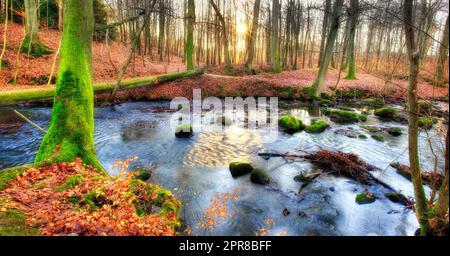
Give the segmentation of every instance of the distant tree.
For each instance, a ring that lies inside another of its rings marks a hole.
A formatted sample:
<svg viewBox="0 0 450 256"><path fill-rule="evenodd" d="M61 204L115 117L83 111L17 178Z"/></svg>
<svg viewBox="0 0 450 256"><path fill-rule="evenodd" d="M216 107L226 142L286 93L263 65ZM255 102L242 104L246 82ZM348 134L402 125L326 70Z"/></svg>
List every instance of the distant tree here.
<svg viewBox="0 0 450 256"><path fill-rule="evenodd" d="M279 25L280 15L281 9L280 0L272 0L272 14L271 35L271 63L272 71L276 73L280 73L281 71L281 59L280 52L279 31Z"/></svg>
<svg viewBox="0 0 450 256"><path fill-rule="evenodd" d="M42 42L39 35L39 27L38 12L38 8L36 0L25 0L25 35L20 47L20 52L25 53L29 56L35 58L51 53L51 52Z"/></svg>
<svg viewBox="0 0 450 256"><path fill-rule="evenodd" d="M248 54L247 58L246 65L247 70L251 73L253 69L253 61L255 53L255 49L256 37L258 29L258 25L260 13L261 0L255 0L253 11L253 20L250 34L248 40Z"/></svg>
<svg viewBox="0 0 450 256"><path fill-rule="evenodd" d="M193 56L194 52L194 36L195 14L195 0L188 0L187 24L187 32L186 53L186 61L187 69L190 70L194 69L194 60Z"/></svg>
<svg viewBox="0 0 450 256"><path fill-rule="evenodd" d="M220 23L221 31L222 31L223 45L225 58L226 70L229 72L232 68L230 52L230 46L226 23L225 19L221 12L219 8L214 1L215 0L210 0L210 3L214 10Z"/></svg>
<svg viewBox="0 0 450 256"><path fill-rule="evenodd" d="M349 15L350 20L349 23L349 32L348 45L346 53L348 55L347 58L348 73L347 74L346 79L351 80L357 79L356 78L356 58L355 47L356 31L358 22L359 12L360 12L359 5L359 0L351 0L350 2Z"/></svg>
<svg viewBox="0 0 450 256"><path fill-rule="evenodd" d="M448 83L448 76L446 77L445 71L446 61L448 60L449 48L449 16L447 16L447 19L443 35L442 34L441 44L439 50L438 61L436 71L436 79L437 85L438 85L442 86L445 82L446 80Z"/></svg>

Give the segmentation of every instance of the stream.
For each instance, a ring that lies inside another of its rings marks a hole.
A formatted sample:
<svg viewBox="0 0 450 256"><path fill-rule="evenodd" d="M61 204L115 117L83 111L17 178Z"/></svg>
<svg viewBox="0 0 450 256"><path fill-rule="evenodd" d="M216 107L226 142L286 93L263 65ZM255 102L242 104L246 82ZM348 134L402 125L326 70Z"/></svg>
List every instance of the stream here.
<svg viewBox="0 0 450 256"><path fill-rule="evenodd" d="M368 188L378 199L374 204L358 205L355 201L356 195L365 191L365 187L352 180L324 174L312 184L301 190L302 184L293 179L302 172L314 172L316 168L308 162L297 162L276 158L265 160L257 155L262 152L289 152L297 149L314 150L316 145L329 150L355 153L365 161L379 168L375 176L407 196L413 197L413 188L411 183L389 166L392 161L408 164L406 126L398 123L382 122L372 115L365 124L384 127L399 127L404 131L401 137L386 136L386 142L379 142L371 138L369 132L362 128L361 124L341 125L331 122L331 128L321 134L299 133L291 136L280 132L276 141L267 144L264 139L265 133L251 132L238 124L226 128L222 133L208 132L196 133L191 139L177 139L168 127L172 114L169 110L169 102L139 102L122 104L114 107L97 107L95 114L96 127L95 140L99 159L112 176L119 174L113 168L114 161L137 156L138 160L130 166L157 166L149 181L170 190L183 202L182 218L191 231L189 235L254 235L262 229L269 230L271 235L346 236L412 236L418 227L414 212L390 201L382 195L387 192L381 185ZM31 163L37 151L42 137L40 132L15 116L11 109L0 108L0 151L0 169ZM206 229L201 224L205 210L211 205L210 201L218 193L231 193L238 191L237 200L228 203L229 216L219 220L216 226ZM229 164L235 161L247 161L268 171L272 182L269 186L254 185L248 176L233 179L228 168ZM22 108L17 109L43 128L47 129L51 111L49 107ZM300 106L281 110L280 114L289 112L307 122L321 116L320 109L310 106ZM420 135L421 163L424 170L433 170L435 164L423 131ZM334 133L340 128L367 135L368 139L355 139ZM444 143L434 138L431 143L435 144ZM430 131L430 135L435 138L435 131ZM291 214L283 213L286 208Z"/></svg>

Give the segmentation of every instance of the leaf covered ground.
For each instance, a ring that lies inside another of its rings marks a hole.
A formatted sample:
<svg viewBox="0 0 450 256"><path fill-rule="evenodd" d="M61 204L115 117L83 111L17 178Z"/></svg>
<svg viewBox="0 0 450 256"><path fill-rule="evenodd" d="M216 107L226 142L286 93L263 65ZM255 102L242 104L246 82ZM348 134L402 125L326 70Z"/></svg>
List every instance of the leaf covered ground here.
<svg viewBox="0 0 450 256"><path fill-rule="evenodd" d="M49 236L63 236L67 235L84 236L172 236L177 234L176 230L180 225L178 217L180 202L174 198L170 191L164 190L156 186L135 180L131 174L112 178L100 173L79 161L72 163L55 164L44 168L32 168L13 179L4 190L0 192L0 230L8 228L8 221L25 222L21 227L39 230L39 234ZM20 218L9 218L10 213L18 213ZM18 232L12 235L29 235L26 232L22 233ZM10 225L11 229L15 225Z"/></svg>

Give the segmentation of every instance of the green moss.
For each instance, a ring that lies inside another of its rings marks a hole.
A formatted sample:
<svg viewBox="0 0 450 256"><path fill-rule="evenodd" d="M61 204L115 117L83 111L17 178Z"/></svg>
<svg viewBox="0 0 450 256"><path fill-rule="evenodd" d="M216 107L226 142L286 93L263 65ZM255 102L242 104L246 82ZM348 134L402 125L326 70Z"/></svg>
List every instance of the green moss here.
<svg viewBox="0 0 450 256"><path fill-rule="evenodd" d="M325 93L321 93L320 98L324 100L332 101L334 100L334 96L330 95L332 94Z"/></svg>
<svg viewBox="0 0 450 256"><path fill-rule="evenodd" d="M297 132L303 131L305 128L305 127L301 120L300 120L293 116L289 115L284 115L286 116L282 116L279 120L279 125L284 131L288 133L293 134Z"/></svg>
<svg viewBox="0 0 450 256"><path fill-rule="evenodd" d="M407 199L406 196L403 195L398 193L386 193L385 196L391 201L395 203L403 204L404 205L408 205L409 203L408 197Z"/></svg>
<svg viewBox="0 0 450 256"><path fill-rule="evenodd" d="M26 54L31 58L38 58L42 56L47 55L52 53L41 41L37 40L32 40L30 36L31 35L26 35L23 40L20 46L20 52Z"/></svg>
<svg viewBox="0 0 450 256"><path fill-rule="evenodd" d="M79 157L86 163L102 171L104 170L96 156L94 141L93 90L89 89L90 77L86 77L78 76L70 71L66 71L59 77L54 102L50 126L42 142L35 161L37 163L46 165L57 162L73 162Z"/></svg>
<svg viewBox="0 0 450 256"><path fill-rule="evenodd" d="M343 124L352 123L356 123L362 121L366 121L367 117L366 116L361 114L361 115L351 111L341 110L331 110L327 113L333 121L339 123Z"/></svg>
<svg viewBox="0 0 450 256"><path fill-rule="evenodd" d="M70 189L74 188L80 184L85 180L83 176L78 174L79 175L74 175L67 178L67 179L63 184L59 185L56 189L57 192L61 192L66 191Z"/></svg>
<svg viewBox="0 0 450 256"><path fill-rule="evenodd" d="M375 111L375 115L383 119L388 120L394 120L398 113L396 109L388 107L385 108L382 108Z"/></svg>
<svg viewBox="0 0 450 256"><path fill-rule="evenodd" d="M336 93L336 95L342 99L347 100L358 98L362 97L364 95L363 91L360 90L355 88L353 88L349 90L338 90Z"/></svg>
<svg viewBox="0 0 450 256"><path fill-rule="evenodd" d="M376 135L372 135L372 138L377 141L382 142L386 141L385 140L384 136L375 134Z"/></svg>
<svg viewBox="0 0 450 256"><path fill-rule="evenodd" d="M436 120L434 118L430 117L420 117L419 120L419 127L423 128L428 130L433 128L436 123Z"/></svg>
<svg viewBox="0 0 450 256"><path fill-rule="evenodd" d="M391 127L393 128L389 128L388 131L389 134L395 137L398 137L402 135L403 133L402 129L398 127Z"/></svg>
<svg viewBox="0 0 450 256"><path fill-rule="evenodd" d="M382 131L383 130L379 128L374 126L362 126L362 128L370 132L371 133L377 133Z"/></svg>
<svg viewBox="0 0 450 256"><path fill-rule="evenodd" d="M367 140L369 138L365 135L359 135L358 138L363 140Z"/></svg>
<svg viewBox="0 0 450 256"><path fill-rule="evenodd" d="M14 180L17 176L25 172L28 168L29 167L18 167L16 168L12 168L0 171L0 191L5 189L10 181Z"/></svg>
<svg viewBox="0 0 450 256"><path fill-rule="evenodd" d="M287 86L285 87L277 87L276 90L276 96L283 99L294 99L296 94L297 94L298 90L296 87Z"/></svg>
<svg viewBox="0 0 450 256"><path fill-rule="evenodd" d="M321 99L320 102L320 106L323 106L328 107L333 105L333 102L331 100L325 99Z"/></svg>
<svg viewBox="0 0 450 256"><path fill-rule="evenodd" d="M39 236L40 234L39 229L35 228L29 226L25 223L26 217L23 211L18 210L14 209L6 209L6 211L0 211L0 236Z"/></svg>
<svg viewBox="0 0 450 256"><path fill-rule="evenodd" d="M330 126L326 121L322 120L314 120L311 125L306 127L305 131L308 133L321 133L325 131L326 129L330 127Z"/></svg>
<svg viewBox="0 0 450 256"><path fill-rule="evenodd" d="M251 174L251 178L250 176L252 182L257 184L264 185L268 184L270 182L270 178L266 171L261 169L254 169Z"/></svg>
<svg viewBox="0 0 450 256"><path fill-rule="evenodd" d="M371 107L382 107L386 104L383 98L368 98L370 99L365 99L361 102L364 104Z"/></svg>
<svg viewBox="0 0 450 256"><path fill-rule="evenodd" d="M366 193L362 193L364 194L359 194L357 195L355 200L357 204L363 205L364 204L370 204L375 202L376 200L376 199L373 195Z"/></svg>
<svg viewBox="0 0 450 256"><path fill-rule="evenodd" d="M365 122L369 119L368 118L365 114L358 114L357 116L359 120L359 121L364 122Z"/></svg>
<svg viewBox="0 0 450 256"><path fill-rule="evenodd" d="M178 126L177 127L175 132L175 136L178 138L187 138L193 135L193 129L191 125L189 124L182 124Z"/></svg>

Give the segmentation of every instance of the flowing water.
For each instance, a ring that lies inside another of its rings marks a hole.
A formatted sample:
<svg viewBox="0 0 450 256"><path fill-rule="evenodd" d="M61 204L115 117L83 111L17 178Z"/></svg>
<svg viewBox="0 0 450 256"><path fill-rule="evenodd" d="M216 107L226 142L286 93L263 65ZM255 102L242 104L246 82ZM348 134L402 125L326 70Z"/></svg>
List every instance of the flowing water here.
<svg viewBox="0 0 450 256"><path fill-rule="evenodd" d="M370 138L370 134L358 125L339 125L332 122L332 128L319 135L300 133L292 136L280 132L276 141L267 143L264 137L269 135L244 129L243 125L233 125L222 132L199 132L189 139L176 139L172 130L168 129L171 116L168 102L125 103L115 107L97 107L95 115L96 125L95 140L99 159L112 175L119 174L113 168L114 161L136 156L140 159L133 166L156 166L151 182L173 191L177 198L183 201L182 217L187 227L192 230L191 235L254 235L264 229L274 235L363 235L413 235L418 226L413 212L398 204L392 203L383 196L386 190L378 186L367 188L380 199L369 205L355 204L356 195L365 191L366 187L348 179L325 175L302 190L302 185L293 179L302 172L314 172L317 168L307 162L297 162L274 158L266 160L257 155L261 152L287 152L299 149L314 150L317 144L326 149L357 153L363 160L381 169L374 174L380 179L408 196L413 196L412 184L389 166L392 161L408 164L406 126L396 123L383 123L371 116L366 124L387 127L401 127L405 135L395 138L387 135L385 142L378 142ZM43 134L15 117L10 109L0 109L0 156L0 169L32 162ZM252 184L248 175L234 180L231 176L227 166L234 161L248 161L269 171L272 182L268 187ZM238 199L228 202L228 216L219 220L216 226L206 228L200 224L204 221L204 213L217 193L238 193ZM42 127L47 128L51 108L22 108L18 110ZM319 109L309 106L282 110L280 114L290 112L306 121L322 116ZM420 139L422 168L433 171L434 161L431 157L426 134L422 132ZM335 133L337 129L346 129L369 136L367 140L349 138ZM431 131L432 144L439 146L441 142ZM284 208L290 211L290 215L283 214Z"/></svg>

